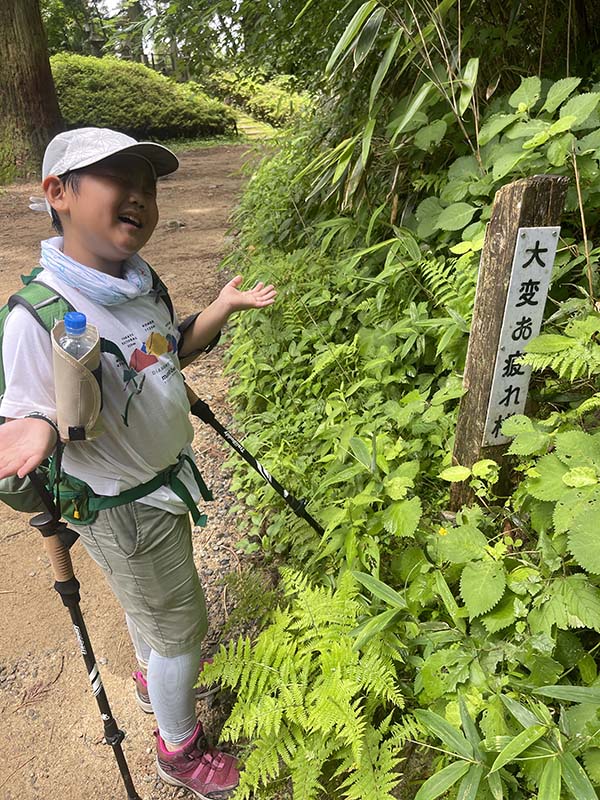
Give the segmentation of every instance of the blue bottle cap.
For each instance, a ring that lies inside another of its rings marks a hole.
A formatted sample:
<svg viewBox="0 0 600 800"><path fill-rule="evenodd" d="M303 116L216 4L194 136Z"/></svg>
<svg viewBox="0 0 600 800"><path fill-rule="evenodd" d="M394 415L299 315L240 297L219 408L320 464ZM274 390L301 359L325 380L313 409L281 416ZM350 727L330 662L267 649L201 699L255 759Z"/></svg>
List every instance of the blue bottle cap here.
<svg viewBox="0 0 600 800"><path fill-rule="evenodd" d="M66 333L75 335L79 335L84 333L86 329L86 318L85 314L78 312L67 312L64 316L64 324Z"/></svg>

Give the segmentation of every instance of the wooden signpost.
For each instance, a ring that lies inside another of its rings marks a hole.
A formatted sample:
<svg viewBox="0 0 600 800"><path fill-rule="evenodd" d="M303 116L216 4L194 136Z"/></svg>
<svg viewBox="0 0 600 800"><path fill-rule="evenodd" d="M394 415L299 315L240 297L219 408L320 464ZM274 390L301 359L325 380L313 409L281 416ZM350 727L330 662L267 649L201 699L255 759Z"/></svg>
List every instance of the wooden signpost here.
<svg viewBox="0 0 600 800"><path fill-rule="evenodd" d="M500 494L507 490L508 472L503 460L508 439L501 434L502 421L514 413L524 413L530 370L518 363L524 345L539 332L560 229L559 225L569 180L563 176L542 175L516 181L501 188L496 194L481 259L473 319L463 382L466 391L461 400L452 463L469 467L482 458L492 458L503 465L498 488ZM454 511L473 498L467 483L452 484L451 507Z"/></svg>

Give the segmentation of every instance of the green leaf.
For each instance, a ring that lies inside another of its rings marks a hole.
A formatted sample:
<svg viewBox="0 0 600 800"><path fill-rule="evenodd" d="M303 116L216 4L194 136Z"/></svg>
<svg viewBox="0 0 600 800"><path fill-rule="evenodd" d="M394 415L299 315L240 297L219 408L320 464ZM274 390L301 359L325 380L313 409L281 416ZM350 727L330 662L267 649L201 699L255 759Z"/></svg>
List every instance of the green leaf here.
<svg viewBox="0 0 600 800"><path fill-rule="evenodd" d="M566 162L569 155L572 149L572 145L576 138L571 134L566 134L554 140L549 146L546 154L549 161L553 166L563 166Z"/></svg>
<svg viewBox="0 0 600 800"><path fill-rule="evenodd" d="M415 686L416 691L422 691L421 698L422 706L455 691L458 684L463 683L469 679L470 671L473 661L473 655L465 650L454 647L439 649L431 654L422 665Z"/></svg>
<svg viewBox="0 0 600 800"><path fill-rule="evenodd" d="M494 475L498 469L498 463L492 459L483 459L474 463L471 469L472 473L475 477L480 477L485 478Z"/></svg>
<svg viewBox="0 0 600 800"><path fill-rule="evenodd" d="M479 58L470 58L465 67L462 75L460 79L461 83L461 89L458 106L461 118L469 105L473 96L478 74L479 64Z"/></svg>
<svg viewBox="0 0 600 800"><path fill-rule="evenodd" d="M533 690L534 694L566 702L591 704L600 706L600 687L589 687L573 686L556 685L550 686L539 687Z"/></svg>
<svg viewBox="0 0 600 800"><path fill-rule="evenodd" d="M537 800L560 800L561 790L562 770L561 761L557 758L551 758L546 761L540 780Z"/></svg>
<svg viewBox="0 0 600 800"><path fill-rule="evenodd" d="M587 577L582 574L575 574L554 582L557 587L560 596L564 602L569 628L589 628L600 631L600 590L589 581Z"/></svg>
<svg viewBox="0 0 600 800"><path fill-rule="evenodd" d="M581 488L587 486L598 485L598 476L597 472L594 468L590 467L579 466L569 470L563 477L562 480L567 486L575 488Z"/></svg>
<svg viewBox="0 0 600 800"><path fill-rule="evenodd" d="M454 231L462 229L471 222L473 216L477 210L475 207L463 202L453 204L442 210L437 220L437 227L446 231Z"/></svg>
<svg viewBox="0 0 600 800"><path fill-rule="evenodd" d="M532 712L520 703L509 697L501 694L501 699L503 703L515 719L525 728L533 726L539 723L540 721Z"/></svg>
<svg viewBox="0 0 600 800"><path fill-rule="evenodd" d="M434 145L438 145L445 135L447 128L447 124L442 120L436 120L428 125L419 129L415 135L414 140L415 146L427 152Z"/></svg>
<svg viewBox="0 0 600 800"><path fill-rule="evenodd" d="M435 584L435 588L456 628L463 633L467 630L464 619L460 616L461 611L441 571L436 570L434 574Z"/></svg>
<svg viewBox="0 0 600 800"><path fill-rule="evenodd" d="M402 30L400 27L394 35L386 51L382 60L379 65L371 86L369 102L369 112L372 111L373 105L382 83L386 76L395 55L402 36Z"/></svg>
<svg viewBox="0 0 600 800"><path fill-rule="evenodd" d="M378 34L385 14L385 8L379 6L371 15L362 29L354 50L354 69L356 69L363 61L371 50Z"/></svg>
<svg viewBox="0 0 600 800"><path fill-rule="evenodd" d="M461 720L461 724L466 737L472 746L475 756L480 754L479 748L481 744L481 739L477 731L475 724L471 718L466 702L462 694L459 694L459 708Z"/></svg>
<svg viewBox="0 0 600 800"><path fill-rule="evenodd" d="M534 107L540 97L541 89L541 80L536 76L526 78L522 78L521 85L513 92L508 101L510 106L519 110L529 110Z"/></svg>
<svg viewBox="0 0 600 800"><path fill-rule="evenodd" d="M585 121L592 113L596 108L600 100L600 93L590 93L592 92L578 95L572 98L560 108L560 117L571 116L575 116L577 126Z"/></svg>
<svg viewBox="0 0 600 800"><path fill-rule="evenodd" d="M349 445L353 453L356 457L360 464L370 471L371 469L371 453L369 448L366 443L357 437L352 437L349 442Z"/></svg>
<svg viewBox="0 0 600 800"><path fill-rule="evenodd" d="M494 161L492 174L495 181L499 181L514 170L519 163L531 156L528 151L523 151L521 147L517 150L508 147L505 152L501 153Z"/></svg>
<svg viewBox="0 0 600 800"><path fill-rule="evenodd" d="M363 165L367 164L371 144L372 136L376 122L376 118L370 118L367 122L364 129L361 153L361 160Z"/></svg>
<svg viewBox="0 0 600 800"><path fill-rule="evenodd" d="M452 528L444 535L439 535L435 538L439 555L443 560L458 564L477 560L484 557L488 543L486 537L474 526L465 525L457 528Z"/></svg>
<svg viewBox="0 0 600 800"><path fill-rule="evenodd" d="M535 468L536 477L530 477L527 481L527 488L533 497L539 500L557 501L567 489L562 479L568 469L555 454L549 454L539 459Z"/></svg>
<svg viewBox="0 0 600 800"><path fill-rule="evenodd" d="M438 476L443 479L450 482L462 482L471 476L471 470L467 467L456 465L444 469Z"/></svg>
<svg viewBox="0 0 600 800"><path fill-rule="evenodd" d="M414 117L424 104L428 97L434 87L433 82L427 82L422 86L408 106L405 112L400 119L395 125L395 129L389 145L393 146L397 137L406 130Z"/></svg>
<svg viewBox="0 0 600 800"><path fill-rule="evenodd" d="M399 618L400 614L398 609L394 608L385 611L371 618L365 623L350 632L349 635L356 637L352 649L359 650L375 636L394 624Z"/></svg>
<svg viewBox="0 0 600 800"><path fill-rule="evenodd" d="M481 147L485 145L498 134L518 119L517 115L513 114L494 114L484 123L479 132L478 140Z"/></svg>
<svg viewBox="0 0 600 800"><path fill-rule="evenodd" d="M562 767L562 773L565 785L572 796L575 800L598 800L596 792L585 772L573 754L569 752L565 752L559 757Z"/></svg>
<svg viewBox="0 0 600 800"><path fill-rule="evenodd" d="M442 207L437 197L427 197L419 204L415 210L415 216L419 224L417 233L420 238L426 238L432 235L437 229L437 220L442 211Z"/></svg>
<svg viewBox="0 0 600 800"><path fill-rule="evenodd" d="M434 800L444 793L469 771L471 764L467 761L457 761L431 776L421 787L415 796L413 800Z"/></svg>
<svg viewBox="0 0 600 800"><path fill-rule="evenodd" d="M404 597L389 586L368 573L356 572L353 571L353 576L374 595L388 604L398 609L406 609L407 605Z"/></svg>
<svg viewBox="0 0 600 800"><path fill-rule="evenodd" d="M483 766L478 764L473 764L461 783L455 800L476 800L480 783L483 776Z"/></svg>
<svg viewBox="0 0 600 800"><path fill-rule="evenodd" d="M581 83L581 78L573 77L556 81L550 88L547 95L546 100L542 109L552 113L556 110L577 87Z"/></svg>
<svg viewBox="0 0 600 800"><path fill-rule="evenodd" d="M512 455L531 455L540 453L546 450L550 439L549 435L539 431L532 431L518 434L510 446L508 452ZM502 429L504 434L504 425L510 421L510 417L503 425Z"/></svg>
<svg viewBox="0 0 600 800"><path fill-rule="evenodd" d="M514 623L516 618L515 611L515 597L509 592L496 607L493 611L480 618L489 633L496 633Z"/></svg>
<svg viewBox="0 0 600 800"><path fill-rule="evenodd" d="M556 439L556 454L560 460L570 468L579 467L587 467L591 464L596 464L600 469L600 437L598 434L592 435L583 431L568 431L557 434Z"/></svg>
<svg viewBox="0 0 600 800"><path fill-rule="evenodd" d="M488 612L500 601L504 593L506 585L506 576L502 564L491 561L480 561L468 564L463 568L460 584L460 592L471 618L479 616Z"/></svg>
<svg viewBox="0 0 600 800"><path fill-rule="evenodd" d="M503 785L500 777L498 773L493 773L490 775L489 773L486 777L490 791L494 800L504 800Z"/></svg>
<svg viewBox="0 0 600 800"><path fill-rule="evenodd" d="M458 730L445 719L435 712L425 709L419 709L415 711L415 716L419 722L425 726L429 731L439 738L445 747L453 753L466 759L472 759L474 755L474 751L472 746L459 730Z"/></svg>
<svg viewBox="0 0 600 800"><path fill-rule="evenodd" d="M600 748L594 747L586 750L583 754L583 759L586 771L591 781L596 785L600 784Z"/></svg>
<svg viewBox="0 0 600 800"><path fill-rule="evenodd" d="M377 0L368 0L358 9L334 49L325 69L326 75L330 74L337 61L347 50L359 32L365 21L377 5Z"/></svg>
<svg viewBox="0 0 600 800"><path fill-rule="evenodd" d="M538 723L527 728L515 737L509 744L504 747L495 760L491 768L490 772L496 772L504 766L513 760L540 738L548 731L547 726Z"/></svg>
<svg viewBox="0 0 600 800"><path fill-rule="evenodd" d="M413 536L415 532L422 513L421 501L417 496L410 499L394 502L387 507L383 513L383 523L386 530L393 535L404 537L408 537Z"/></svg>

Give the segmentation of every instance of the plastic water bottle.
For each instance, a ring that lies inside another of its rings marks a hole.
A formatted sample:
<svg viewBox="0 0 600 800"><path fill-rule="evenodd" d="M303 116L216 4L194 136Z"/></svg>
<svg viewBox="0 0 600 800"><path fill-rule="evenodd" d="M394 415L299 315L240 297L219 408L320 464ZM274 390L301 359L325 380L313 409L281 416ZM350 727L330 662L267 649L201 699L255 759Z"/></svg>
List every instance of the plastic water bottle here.
<svg viewBox="0 0 600 800"><path fill-rule="evenodd" d="M95 342L95 337L87 329L87 323L85 314L78 312L67 312L64 317L65 332L59 341L60 346L73 357L79 360L87 354L92 348Z"/></svg>

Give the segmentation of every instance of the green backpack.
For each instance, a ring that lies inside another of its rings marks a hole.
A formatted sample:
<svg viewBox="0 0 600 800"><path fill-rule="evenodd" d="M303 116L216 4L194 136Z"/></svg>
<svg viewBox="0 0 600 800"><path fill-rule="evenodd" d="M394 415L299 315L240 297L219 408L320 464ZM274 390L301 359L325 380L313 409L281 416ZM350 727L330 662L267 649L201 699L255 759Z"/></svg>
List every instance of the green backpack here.
<svg viewBox="0 0 600 800"><path fill-rule="evenodd" d="M6 383L2 354L3 339L6 320L11 310L19 305L24 307L49 334L57 321L63 318L66 312L75 310L73 306L54 289L35 279L42 270L39 266L26 276L21 276L24 287L9 298L7 304L0 308L0 400L5 393ZM31 513L42 512L45 507L28 477L22 478L13 476L0 480L0 500L16 510ZM81 524L85 521L72 501L86 484L75 479L68 479L77 483L77 487L71 487L68 482L61 486L62 512L70 521ZM173 306L166 287L152 268L153 292L157 299L162 298L168 308L172 322L174 318ZM54 484L53 458L49 458L39 469L46 480L47 488ZM120 352L116 352L113 344L100 340L105 345L102 349L124 359ZM0 416L0 424L5 423L5 418Z"/></svg>

